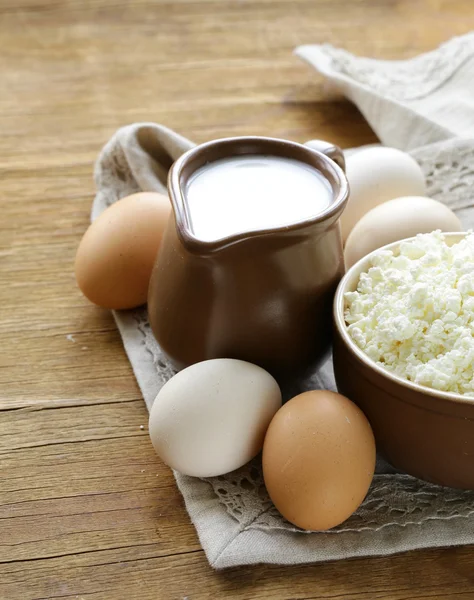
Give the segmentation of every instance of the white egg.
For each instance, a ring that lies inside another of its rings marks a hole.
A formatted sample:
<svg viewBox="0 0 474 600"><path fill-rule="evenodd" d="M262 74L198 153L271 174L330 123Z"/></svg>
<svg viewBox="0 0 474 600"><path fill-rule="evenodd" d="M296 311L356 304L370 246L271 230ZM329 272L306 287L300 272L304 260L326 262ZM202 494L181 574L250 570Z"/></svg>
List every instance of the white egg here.
<svg viewBox="0 0 474 600"><path fill-rule="evenodd" d="M181 371L165 384L157 396L150 412L149 429L151 440L156 452L167 465L183 474L200 477L207 477L221 475L241 467L261 451L265 434L271 419L280 407L282 401L280 388L274 378L262 368L247 362L231 359L214 359L195 364Z"/></svg>
<svg viewBox="0 0 474 600"><path fill-rule="evenodd" d="M424 175L419 165L409 154L394 148L376 146L358 150L348 156L346 162L346 174L349 182L350 192L349 200L341 218L341 229L344 242L355 225L368 211L385 202L392 199L405 196L426 196L426 189Z"/></svg>
<svg viewBox="0 0 474 600"><path fill-rule="evenodd" d="M391 200L384 203L371 210L360 219L350 233L345 246L344 253L346 269L371 252L387 244L411 237L419 233L429 233L438 229L444 232L453 232L462 231L462 226L457 216L445 205L435 200L425 197L405 197Z"/></svg>

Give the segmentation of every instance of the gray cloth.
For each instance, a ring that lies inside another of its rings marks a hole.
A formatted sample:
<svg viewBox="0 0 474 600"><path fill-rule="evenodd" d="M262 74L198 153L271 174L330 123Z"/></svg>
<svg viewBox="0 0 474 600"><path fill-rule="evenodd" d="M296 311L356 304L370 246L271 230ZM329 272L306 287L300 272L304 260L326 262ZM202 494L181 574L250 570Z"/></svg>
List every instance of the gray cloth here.
<svg viewBox="0 0 474 600"><path fill-rule="evenodd" d="M176 480L209 561L216 568L264 562L286 564L317 562L359 556L386 555L411 549L474 543L474 493L435 486L395 471L379 458L373 483L365 502L349 520L329 532L311 533L300 531L282 518L273 507L263 485L260 462L258 458L239 470L223 477L198 479L175 474ZM423 168L427 182L429 195L444 202L456 211L466 228L474 226L473 190L474 178L474 98L470 83L474 75L474 35L469 35L453 40L432 53L407 61L377 61L355 57L343 51L327 46L307 46L297 49L297 53L325 75L336 90L356 103L384 144L409 150ZM152 123L141 123L121 128L101 151L95 170L97 193L92 210L92 219L118 199L139 190L166 192L166 174L173 161L194 144L169 129ZM146 308L114 313L127 353L148 408L163 385L174 373L150 332ZM307 389L335 389L331 359L308 380L295 382L294 393Z"/></svg>

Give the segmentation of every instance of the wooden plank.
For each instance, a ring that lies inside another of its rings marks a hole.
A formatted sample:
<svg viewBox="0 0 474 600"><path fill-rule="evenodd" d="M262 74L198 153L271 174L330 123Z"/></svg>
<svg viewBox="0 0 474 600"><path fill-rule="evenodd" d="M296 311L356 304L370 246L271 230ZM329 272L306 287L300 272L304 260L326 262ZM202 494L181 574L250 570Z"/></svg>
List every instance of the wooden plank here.
<svg viewBox="0 0 474 600"><path fill-rule="evenodd" d="M387 600L469 600L473 598L472 559L467 549L448 550L440 558L436 552L425 553L424 559L420 561L416 552L388 559L378 558L369 562L358 560L314 566L279 567L262 565L217 572L211 571L201 551L157 556L154 549L134 546L99 552L90 552L50 559L6 564L0 575L0 584L7 600L23 600L27 598L38 600L82 600L123 600L134 598L145 600L214 600L218 599L243 600L267 599L272 600Z"/></svg>
<svg viewBox="0 0 474 600"><path fill-rule="evenodd" d="M147 432L147 412L142 399L133 401L73 407L11 410L1 413L0 426L0 529L0 564L115 548L144 546L156 555L199 550L195 533L189 524L182 500L169 469L160 462L154 453Z"/></svg>
<svg viewBox="0 0 474 600"><path fill-rule="evenodd" d="M291 53L296 44L329 42L360 54L382 58L403 58L428 50L452 36L467 32L474 27L472 0L353 0L81 0L1 0L0 5L0 129L0 176L2 181L0 235L0 600L29 600L56 598L97 600L254 598L291 599L338 598L404 600L409 598L449 600L474 597L473 556L471 548L419 552L393 557L302 567L254 566L215 574L207 564L171 474L154 455L146 430L147 413L110 313L89 305L75 286L73 271L74 252L87 223L93 194L92 165L99 150L117 127L136 121L160 121L198 142L227 135L256 134L280 136L300 141L320 136L346 147L373 142L376 138L353 105L330 97L322 80Z"/></svg>

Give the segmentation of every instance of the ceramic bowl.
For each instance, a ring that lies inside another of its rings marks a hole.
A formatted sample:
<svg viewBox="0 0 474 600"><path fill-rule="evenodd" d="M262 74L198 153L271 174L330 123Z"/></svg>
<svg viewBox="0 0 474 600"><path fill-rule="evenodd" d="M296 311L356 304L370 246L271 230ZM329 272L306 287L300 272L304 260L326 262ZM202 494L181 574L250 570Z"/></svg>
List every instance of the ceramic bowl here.
<svg viewBox="0 0 474 600"><path fill-rule="evenodd" d="M474 399L457 394L438 391L410 382L380 367L360 350L349 336L344 318L344 293L355 290L361 273L366 271L370 260L377 250L351 267L340 282L334 300L334 366L336 382L339 392L351 399L363 410L372 425L376 439L378 451L395 467L421 479L441 485L474 490ZM448 243L453 244L460 240L465 234L446 234ZM383 247L395 251L399 248L400 241Z"/></svg>

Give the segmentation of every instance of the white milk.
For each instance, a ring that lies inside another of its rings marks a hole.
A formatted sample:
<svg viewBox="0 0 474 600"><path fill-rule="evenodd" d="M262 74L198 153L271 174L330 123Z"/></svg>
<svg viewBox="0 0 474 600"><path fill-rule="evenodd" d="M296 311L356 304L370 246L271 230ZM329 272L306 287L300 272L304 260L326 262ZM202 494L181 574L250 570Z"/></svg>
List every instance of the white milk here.
<svg viewBox="0 0 474 600"><path fill-rule="evenodd" d="M200 168L190 177L185 191L189 217L194 235L202 241L212 241L237 233L290 225L315 216L325 210L332 201L332 190L328 181L314 168L302 162L292 159L273 156L257 155L246 155L216 160Z"/></svg>

